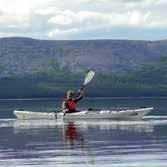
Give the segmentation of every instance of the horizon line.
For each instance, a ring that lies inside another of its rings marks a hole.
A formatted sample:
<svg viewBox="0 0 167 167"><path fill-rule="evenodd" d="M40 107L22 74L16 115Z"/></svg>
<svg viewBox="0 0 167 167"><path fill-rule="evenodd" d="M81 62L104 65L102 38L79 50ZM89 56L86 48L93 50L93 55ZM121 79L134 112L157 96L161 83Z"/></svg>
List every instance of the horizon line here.
<svg viewBox="0 0 167 167"><path fill-rule="evenodd" d="M103 40L108 41L112 41L110 40L115 41L141 41L156 42L163 41L167 41L167 38L154 40L146 39L130 39L126 38L128 39L124 38L100 38L90 39L92 38L88 39L90 38L86 39L48 39L42 38L44 39L40 38L36 38L23 36L8 36L6 37L0 37L0 39L19 38L21 39L22 38L35 40L48 41L105 41Z"/></svg>

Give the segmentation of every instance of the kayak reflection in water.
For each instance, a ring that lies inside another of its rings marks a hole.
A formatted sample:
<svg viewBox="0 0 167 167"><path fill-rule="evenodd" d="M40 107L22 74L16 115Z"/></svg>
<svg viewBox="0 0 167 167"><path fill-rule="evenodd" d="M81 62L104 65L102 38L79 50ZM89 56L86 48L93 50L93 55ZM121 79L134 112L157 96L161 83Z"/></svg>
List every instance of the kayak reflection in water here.
<svg viewBox="0 0 167 167"><path fill-rule="evenodd" d="M83 91L79 90L77 95L75 98L75 95L73 91L71 90L70 89L67 93L67 97L63 100L62 105L62 110L65 116L66 113L70 113L77 112L76 107L77 103L83 98Z"/></svg>
<svg viewBox="0 0 167 167"><path fill-rule="evenodd" d="M84 139L83 134L79 131L78 130L76 126L73 122L70 122L66 125L65 130L64 139L66 140L69 146L73 146L76 145L76 142L80 142L77 144L82 147L80 148L84 148Z"/></svg>
<svg viewBox="0 0 167 167"><path fill-rule="evenodd" d="M78 157L84 157L83 162L83 163L88 164L91 166L95 166L95 155L91 149L91 145L88 145L88 141L84 139L84 136L86 135L83 130L85 129L81 126L79 126L73 122L68 122L63 129L63 134L62 138L70 149L68 149L69 152L68 152L70 156L76 156L74 151L70 152L71 149L72 150L77 150L77 153Z"/></svg>

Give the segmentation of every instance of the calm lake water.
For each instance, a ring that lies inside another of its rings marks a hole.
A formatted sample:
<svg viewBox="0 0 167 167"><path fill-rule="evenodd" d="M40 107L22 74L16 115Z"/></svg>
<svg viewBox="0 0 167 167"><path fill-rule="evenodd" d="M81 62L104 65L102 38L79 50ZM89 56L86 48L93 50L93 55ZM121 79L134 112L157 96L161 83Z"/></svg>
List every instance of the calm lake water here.
<svg viewBox="0 0 167 167"><path fill-rule="evenodd" d="M118 99L106 99L84 99L80 104L79 109L85 109L87 108L104 109L138 108L143 107L154 107L153 112L142 120L138 121L115 121L103 120L97 121L93 120L89 121L78 121L71 122L51 120L16 120L13 115L13 109L22 109L36 111L43 111L48 112L56 110L60 110L61 99L46 99L12 100L0 100L0 166L4 167L15 166L21 167L25 166L32 167L47 167L83 167L87 166L92 167L99 167L103 166L112 167L166 167L167 165L167 99L161 98Z"/></svg>

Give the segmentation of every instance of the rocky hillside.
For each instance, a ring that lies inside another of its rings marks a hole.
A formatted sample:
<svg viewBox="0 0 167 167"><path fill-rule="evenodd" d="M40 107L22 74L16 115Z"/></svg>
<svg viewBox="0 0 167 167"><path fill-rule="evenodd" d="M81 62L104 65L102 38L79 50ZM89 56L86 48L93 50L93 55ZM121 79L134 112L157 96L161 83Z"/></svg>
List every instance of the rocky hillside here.
<svg viewBox="0 0 167 167"><path fill-rule="evenodd" d="M38 97L64 97L65 93L69 88L75 90L79 88L83 80L86 70L91 69L96 70L96 76L92 84L88 86L85 93L86 97L133 96L167 96L167 41L139 41L117 40L105 40L61 41L36 40L28 38L0 38L0 98L15 98Z"/></svg>
<svg viewBox="0 0 167 167"><path fill-rule="evenodd" d="M100 72L111 73L109 72L132 71L138 69L142 67L144 63L150 62L154 62L158 61L162 58L167 57L167 41L140 41L118 40L89 40L67 41L41 40L36 40L28 38L0 38L0 78L11 76L24 76L27 74L32 74L40 72L48 71L52 68L59 68L69 70L74 72L78 72L89 69L93 69Z"/></svg>

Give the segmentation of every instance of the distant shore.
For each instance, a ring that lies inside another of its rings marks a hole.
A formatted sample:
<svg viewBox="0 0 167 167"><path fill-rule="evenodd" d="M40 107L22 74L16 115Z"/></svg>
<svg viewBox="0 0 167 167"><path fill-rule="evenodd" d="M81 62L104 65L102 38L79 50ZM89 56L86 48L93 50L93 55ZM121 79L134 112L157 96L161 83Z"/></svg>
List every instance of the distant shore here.
<svg viewBox="0 0 167 167"><path fill-rule="evenodd" d="M83 99L156 99L154 98L163 99L167 99L167 96L154 96L146 97L143 96L139 97L86 97ZM47 100L58 99L62 99L65 97L52 97L48 98L50 97L42 98L28 98L24 97L26 98L0 98L0 101L3 101L10 100L8 101L12 100L10 101L14 100L12 101L17 100L31 100L29 101L34 100L38 100L36 101L41 100Z"/></svg>

